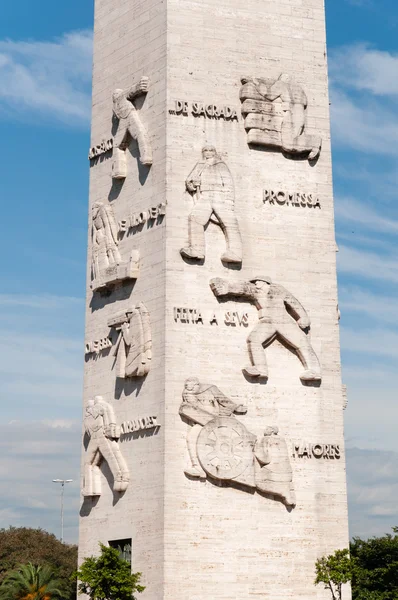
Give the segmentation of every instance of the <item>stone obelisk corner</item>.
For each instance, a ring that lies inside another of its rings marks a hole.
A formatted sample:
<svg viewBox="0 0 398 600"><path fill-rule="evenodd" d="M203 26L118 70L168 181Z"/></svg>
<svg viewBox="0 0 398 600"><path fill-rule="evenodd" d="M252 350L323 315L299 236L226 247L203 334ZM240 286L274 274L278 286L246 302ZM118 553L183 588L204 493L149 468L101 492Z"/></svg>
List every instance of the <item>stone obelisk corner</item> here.
<svg viewBox="0 0 398 600"><path fill-rule="evenodd" d="M131 560L132 572L142 572L143 600L216 600L272 598L276 600L327 600L328 592L314 586L314 565L317 558L348 546L348 530L343 419L347 396L341 378L329 108L323 0L260 0L204 2L200 0L95 0L92 124L87 166L90 177L85 356L79 560L99 553L99 542L117 547Z"/></svg>

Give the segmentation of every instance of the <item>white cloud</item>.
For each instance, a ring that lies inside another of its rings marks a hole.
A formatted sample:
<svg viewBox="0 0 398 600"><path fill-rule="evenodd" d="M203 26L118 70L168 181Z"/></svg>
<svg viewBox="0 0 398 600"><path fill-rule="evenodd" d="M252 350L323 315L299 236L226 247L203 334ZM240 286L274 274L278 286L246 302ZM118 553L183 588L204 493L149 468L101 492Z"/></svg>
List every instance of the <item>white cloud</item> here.
<svg viewBox="0 0 398 600"><path fill-rule="evenodd" d="M74 481L65 488L65 538L67 542L76 542L78 533L78 512L81 501L80 494L80 469L81 427L79 423L73 423L70 427L56 428L37 422L24 421L7 425L0 425L0 451L3 459L0 464L0 527L19 526L41 527L60 536L60 520L59 507L60 489L52 480L56 478L70 478Z"/></svg>
<svg viewBox="0 0 398 600"><path fill-rule="evenodd" d="M370 154L381 154L391 156L398 156L398 151L396 141L398 134L398 113L383 102L370 98L366 100L358 99L348 95L347 92L332 86L331 95L332 137L334 143L339 146L351 147L356 150Z"/></svg>
<svg viewBox="0 0 398 600"><path fill-rule="evenodd" d="M345 319L345 313L352 312L360 313L371 318L371 322L378 321L398 325L397 301L396 296L389 296L375 293L355 287L340 286L339 293L339 303L344 323Z"/></svg>
<svg viewBox="0 0 398 600"><path fill-rule="evenodd" d="M357 90L370 92L376 96L394 96L398 95L398 54L383 51L373 48L366 44L358 44L354 45L341 47L331 52L329 62L329 69L332 81L347 88L353 88Z"/></svg>
<svg viewBox="0 0 398 600"><path fill-rule="evenodd" d="M77 31L69 33L54 41L24 41L0 40L0 76L2 83L0 90L0 107L7 114L19 119L25 118L26 113L40 115L47 118L54 118L78 126L89 123L90 113L90 92L92 61L92 31Z"/></svg>
<svg viewBox="0 0 398 600"><path fill-rule="evenodd" d="M348 499L349 507L350 535L365 538L375 535L379 536L391 532L391 528L398 522L398 510L396 502L398 491L398 454L393 452L370 451L355 448L347 450Z"/></svg>
<svg viewBox="0 0 398 600"><path fill-rule="evenodd" d="M398 220L391 217L382 215L367 204L365 200L359 201L353 198L347 197L336 197L335 212L336 218L344 224L345 222L354 223L356 226L361 225L363 229L384 233L398 234Z"/></svg>
<svg viewBox="0 0 398 600"><path fill-rule="evenodd" d="M20 419L21 413L25 418L53 420L73 419L80 415L82 380L84 360L83 322L84 314L84 303L80 299L47 295L24 296L1 294L0 299L0 335L2 342L0 349L0 373L2 380L0 395L3 419L10 420Z"/></svg>
<svg viewBox="0 0 398 600"><path fill-rule="evenodd" d="M389 329L377 328L368 329L362 328L351 329L351 328L341 327L341 341L343 350L359 353L370 354L373 356L383 356L393 358L398 358L398 333Z"/></svg>
<svg viewBox="0 0 398 600"><path fill-rule="evenodd" d="M350 147L362 152L398 156L398 149L396 143L398 132L398 114L395 99L398 94L398 54L377 50L364 43L339 48L332 51L329 58L329 70L331 85L331 110L333 130L333 141L338 145Z"/></svg>
<svg viewBox="0 0 398 600"><path fill-rule="evenodd" d="M383 280L392 283L398 283L398 260L393 257L375 253L360 250L349 247L345 245L340 245L338 256L338 269L340 273L346 273L358 276L365 279L372 280Z"/></svg>
<svg viewBox="0 0 398 600"><path fill-rule="evenodd" d="M77 306L84 307L84 300L81 298L62 296L58 296L47 294L40 295L18 294L0 294L0 306L22 306L35 309L41 309L45 310L50 309L56 309L60 310L71 306Z"/></svg>

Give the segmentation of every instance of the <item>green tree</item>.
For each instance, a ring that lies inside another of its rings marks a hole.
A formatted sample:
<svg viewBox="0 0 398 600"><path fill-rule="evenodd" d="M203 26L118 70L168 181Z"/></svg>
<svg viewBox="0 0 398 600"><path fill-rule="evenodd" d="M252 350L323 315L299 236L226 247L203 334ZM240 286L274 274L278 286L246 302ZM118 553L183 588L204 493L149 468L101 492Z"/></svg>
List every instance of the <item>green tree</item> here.
<svg viewBox="0 0 398 600"><path fill-rule="evenodd" d="M336 550L333 555L324 556L317 560L315 566L316 574L315 585L322 583L325 587L325 588L330 590L333 600L341 600L342 596L342 585L351 580L354 567L354 562L350 557L349 549L344 549L342 550Z"/></svg>
<svg viewBox="0 0 398 600"><path fill-rule="evenodd" d="M90 557L85 559L76 574L79 581L78 587L79 593L87 594L91 600L136 600L135 592L141 593L146 588L140 584L141 573L131 573L131 568L129 563L120 557L119 551L117 549L105 546L100 544L101 553L99 557Z"/></svg>
<svg viewBox="0 0 398 600"><path fill-rule="evenodd" d="M394 535L389 534L379 537L375 537L365 540L355 537L350 545L351 556L355 559L355 568L353 574L352 582L353 600L398 600L398 528L394 527L393 530Z"/></svg>
<svg viewBox="0 0 398 600"><path fill-rule="evenodd" d="M29 562L27 565L21 565L16 569L10 572L3 581L0 587L0 600L54 600L65 597L65 593L62 589L62 582L55 577L53 569L49 565L41 566L36 566Z"/></svg>
<svg viewBox="0 0 398 600"><path fill-rule="evenodd" d="M52 567L56 578L61 580L63 588L66 592L68 600L76 600L76 582L72 582L70 578L77 568L77 546L62 543L53 535L41 529L11 527L7 529L0 529L0 585L9 571L14 570L18 565L30 562L37 565L48 565Z"/></svg>

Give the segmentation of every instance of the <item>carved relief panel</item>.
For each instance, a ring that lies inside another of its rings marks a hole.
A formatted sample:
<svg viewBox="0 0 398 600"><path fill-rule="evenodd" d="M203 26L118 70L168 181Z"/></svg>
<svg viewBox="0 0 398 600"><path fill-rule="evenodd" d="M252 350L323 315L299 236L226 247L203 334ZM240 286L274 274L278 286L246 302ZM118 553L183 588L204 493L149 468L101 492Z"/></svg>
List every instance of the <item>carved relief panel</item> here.
<svg viewBox="0 0 398 600"><path fill-rule="evenodd" d="M119 250L118 232L112 208L106 204L98 202L94 204L92 211L92 280L91 287L94 291L105 288L115 283L129 279L137 279L139 272L139 250L133 250L128 261L123 263Z"/></svg>
<svg viewBox="0 0 398 600"><path fill-rule="evenodd" d="M218 297L233 297L246 298L248 302L253 302L258 310L259 321L247 338L247 344L251 365L242 370L250 377L268 379L268 372L265 347L278 337L294 351L302 363L305 369L300 378L302 382L315 381L321 381L321 371L319 361L312 347L308 334L310 323L309 316L299 301L281 285L272 283L271 279L267 276L259 276L245 282L231 283L221 277L210 280L210 286L214 294Z"/></svg>
<svg viewBox="0 0 398 600"><path fill-rule="evenodd" d="M304 89L287 74L282 74L276 79L245 77L241 79L242 86L240 90L240 96L248 144L258 145L282 151L289 155L294 155L307 157L309 161L316 160L321 152L322 141L320 136L307 134L306 127L308 101Z"/></svg>
<svg viewBox="0 0 398 600"><path fill-rule="evenodd" d="M205 479L209 477L217 480L234 482L276 497L288 506L294 507L296 502L293 485L293 477L286 440L278 436L278 427L267 427L263 436L258 438L247 429L244 424L237 419L235 415L244 415L247 411L246 406L234 402L227 397L214 384L203 384L196 378L188 378L184 384L183 399L180 408L180 415L191 424L187 437L187 444L191 465L184 473L191 479Z"/></svg>
<svg viewBox="0 0 398 600"><path fill-rule="evenodd" d="M113 352L116 358L115 362L116 366L116 374L118 378L139 377L146 376L149 372L151 364L152 352L152 339L150 319L148 310L143 303L139 303L138 305L130 309L121 312L108 320L108 326L115 329L120 333Z"/></svg>
<svg viewBox="0 0 398 600"><path fill-rule="evenodd" d="M125 461L119 448L120 428L116 423L113 407L100 396L96 396L94 400L89 400L87 404L84 419L84 428L89 439L84 462L84 484L83 495L87 497L101 495L101 476L100 467L103 461L106 461L114 479L113 490L119 492L123 492L127 489L129 482L129 472Z"/></svg>
<svg viewBox="0 0 398 600"><path fill-rule="evenodd" d="M148 134L146 128L141 120L140 113L134 103L135 99L143 95L147 94L149 87L149 81L148 77L141 77L140 81L126 90L120 89L115 90L112 97L113 103L113 111L118 120L118 128L113 141L114 162L112 168L112 177L115 179L125 179L127 175L126 150L128 149L131 139L136 140L138 145L141 164L148 166L152 165L152 150Z"/></svg>
<svg viewBox="0 0 398 600"><path fill-rule="evenodd" d="M197 260L205 260L205 228L210 221L217 223L221 228L224 234L226 242L226 249L221 258L224 263L242 264L242 243L238 220L235 211L235 191L233 179L228 167L218 154L215 147L207 145L202 148L202 160L197 163L186 180L186 188L194 201L194 205L188 220L188 246L181 249L181 255L185 258Z"/></svg>

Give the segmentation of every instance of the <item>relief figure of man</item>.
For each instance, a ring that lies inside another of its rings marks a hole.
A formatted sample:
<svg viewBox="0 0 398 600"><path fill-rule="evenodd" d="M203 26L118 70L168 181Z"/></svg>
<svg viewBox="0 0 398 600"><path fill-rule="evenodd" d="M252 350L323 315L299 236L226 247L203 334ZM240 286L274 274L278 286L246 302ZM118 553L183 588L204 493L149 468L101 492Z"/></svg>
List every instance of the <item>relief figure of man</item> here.
<svg viewBox="0 0 398 600"><path fill-rule="evenodd" d="M149 312L145 305L142 302L133 308L118 314L108 320L108 326L116 328L120 333L113 352L116 357L116 361L117 377L123 378L136 377L144 377L149 373L151 365L152 353L152 345L151 326Z"/></svg>
<svg viewBox="0 0 398 600"><path fill-rule="evenodd" d="M269 276L258 276L247 282L230 283L222 278L216 278L210 281L211 289L216 296L236 296L245 298L249 301L254 303L258 310L259 322L251 332L247 340L248 351L251 361L251 365L245 368L244 372L251 377L268 378L268 369L264 346L268 345L278 336L296 352L305 369L300 378L304 382L321 380L320 364L308 336L305 332L310 326L310 320L304 308L298 300L281 285L273 284Z"/></svg>
<svg viewBox="0 0 398 600"><path fill-rule="evenodd" d="M117 228L111 207L99 202L93 204L92 215L92 277L93 281L100 281L106 269L121 262L121 257L118 247Z"/></svg>
<svg viewBox="0 0 398 600"><path fill-rule="evenodd" d="M288 448L285 439L278 436L278 427L267 427L264 433L264 437L258 439L255 445L254 452L256 458L255 467L255 478L256 486L260 491L278 496L288 506L294 507L296 504L293 482L292 470L289 457Z"/></svg>
<svg viewBox="0 0 398 600"><path fill-rule="evenodd" d="M191 377L185 381L183 393L183 399L180 409L180 415L188 419L193 425L190 429L187 436L187 442L188 450L192 466L184 471L189 477L200 478L208 477L200 465L197 454L197 440L202 427L217 416L234 416L234 414L246 414L248 408L242 404L235 403L222 393L216 385L200 383L199 379L195 377Z"/></svg>
<svg viewBox="0 0 398 600"><path fill-rule="evenodd" d="M188 220L189 236L188 246L181 249L181 256L202 261L205 257L205 228L211 218L216 218L224 234L226 241L226 250L221 257L222 262L240 264L242 260L242 244L238 221L235 211L235 196L234 183L229 169L225 162L219 156L214 146L207 145L202 148L202 161L198 162L186 180L186 189L194 198L195 203Z"/></svg>
<svg viewBox="0 0 398 600"><path fill-rule="evenodd" d="M153 164L152 151L147 131L141 120L139 113L133 102L138 96L148 93L149 81L148 77L142 77L138 83L126 90L120 89L116 89L113 93L113 111L119 122L113 145L114 159L112 177L115 179L123 179L127 176L126 157L126 151L132 138L137 141L140 155L140 159L141 164L149 166Z"/></svg>
<svg viewBox="0 0 398 600"><path fill-rule="evenodd" d="M87 404L84 419L84 425L85 431L89 438L86 454L84 472L84 488L83 495L88 497L101 495L101 489L100 466L103 460L107 462L114 479L113 490L119 492L123 492L127 489L129 482L129 472L125 461L121 453L118 442L120 431L117 426L112 406L100 396L96 396L94 400L89 400Z"/></svg>
<svg viewBox="0 0 398 600"><path fill-rule="evenodd" d="M272 104L279 99L282 104L283 115L281 129L281 149L289 154L308 154L308 160L315 160L321 152L322 141L320 136L307 134L306 129L306 122L308 102L304 89L290 76L282 73L277 79L244 77L241 81L244 89L246 84L253 85L255 99L261 99ZM256 142L256 129L252 130L254 134L249 134L249 141L253 135L253 142L259 143L264 139L261 135L261 130L259 127L260 139ZM268 144L264 141L264 145Z"/></svg>

